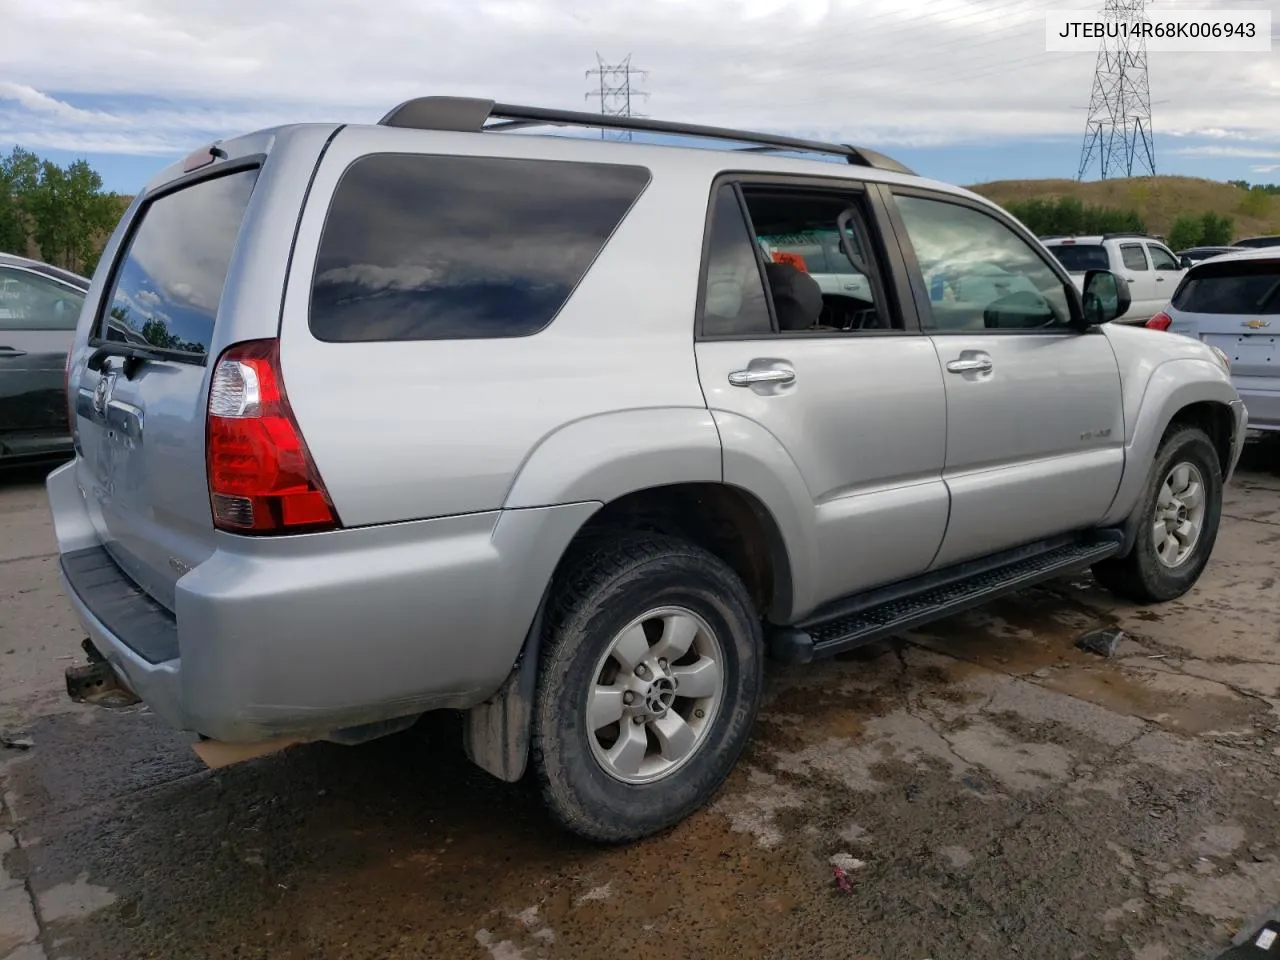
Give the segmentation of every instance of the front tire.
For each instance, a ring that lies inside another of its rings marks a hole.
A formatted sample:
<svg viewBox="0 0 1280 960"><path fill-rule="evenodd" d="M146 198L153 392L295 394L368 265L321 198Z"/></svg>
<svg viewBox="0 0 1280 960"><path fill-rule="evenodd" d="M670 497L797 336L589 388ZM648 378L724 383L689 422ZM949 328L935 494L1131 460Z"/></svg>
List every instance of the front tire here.
<svg viewBox="0 0 1280 960"><path fill-rule="evenodd" d="M1166 602L1184 595L1198 580L1210 558L1220 525L1224 477L1215 447L1202 429L1182 426L1167 435L1159 449L1144 496L1138 507L1137 535L1129 555L1104 561L1093 567L1096 579L1113 593L1140 604Z"/></svg>
<svg viewBox="0 0 1280 960"><path fill-rule="evenodd" d="M762 627L743 582L723 561L691 543L662 535L623 533L584 549L560 578L548 612L534 712L533 761L547 807L564 827L589 840L614 843L635 840L674 825L702 806L725 780L746 744L758 710L763 678Z"/></svg>

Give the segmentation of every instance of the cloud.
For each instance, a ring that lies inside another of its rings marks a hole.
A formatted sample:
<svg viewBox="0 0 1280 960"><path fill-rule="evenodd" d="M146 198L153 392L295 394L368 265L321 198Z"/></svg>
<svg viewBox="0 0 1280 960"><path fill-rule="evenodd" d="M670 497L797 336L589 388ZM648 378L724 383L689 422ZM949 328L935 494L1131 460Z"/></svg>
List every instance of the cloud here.
<svg viewBox="0 0 1280 960"><path fill-rule="evenodd" d="M1044 13L1061 6L1059 0L651 0L384 0L373 6L338 0L226 0L205 4L150 0L8 0L4 33L24 40L6 47L5 83L0 84L0 142L92 152L178 155L209 139L296 120L372 122L398 101L433 92L586 109L597 52L615 62L628 54L647 74L637 78L639 111L667 118L829 137L888 149L1083 135L1095 57L1044 53ZM1150 68L1157 136L1207 136L1228 143L1271 140L1280 126L1280 64L1272 55L1152 54ZM1231 9L1239 0L1197 0L1196 7Z"/></svg>

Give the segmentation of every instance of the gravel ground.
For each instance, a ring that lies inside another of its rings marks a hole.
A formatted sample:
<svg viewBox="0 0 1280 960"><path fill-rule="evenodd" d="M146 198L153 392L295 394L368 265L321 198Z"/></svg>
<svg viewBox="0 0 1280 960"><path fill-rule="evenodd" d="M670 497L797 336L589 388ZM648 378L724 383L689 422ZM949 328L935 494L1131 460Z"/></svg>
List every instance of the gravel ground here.
<svg viewBox="0 0 1280 960"><path fill-rule="evenodd" d="M0 478L0 737L30 739L30 749L0 748L0 959L123 958L474 958L829 957L892 960L1212 957L1256 916L1280 904L1280 563L1280 448L1257 445L1231 488L1214 561L1195 592L1156 609L1119 605L1086 577L1054 583L851 656L805 668L775 668L757 734L734 775L710 807L664 836L625 849L594 849L556 831L529 788L494 782L463 759L451 717L430 718L411 732L358 748L316 744L211 772L143 707L112 712L67 701L61 677L82 636L57 583L45 497L37 473ZM1119 625L1127 636L1111 660L1075 649L1084 630ZM846 872L847 888L835 882L833 861Z"/></svg>

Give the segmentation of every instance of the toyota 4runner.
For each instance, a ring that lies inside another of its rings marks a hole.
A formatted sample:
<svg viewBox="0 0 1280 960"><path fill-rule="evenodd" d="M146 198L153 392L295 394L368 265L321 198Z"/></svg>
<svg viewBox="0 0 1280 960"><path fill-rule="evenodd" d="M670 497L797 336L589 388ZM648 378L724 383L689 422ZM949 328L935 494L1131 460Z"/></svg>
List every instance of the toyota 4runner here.
<svg viewBox="0 0 1280 960"><path fill-rule="evenodd" d="M886 637L1041 580L1091 568L1102 585L1141 603L1171 600L1194 585L1214 548L1224 487L1243 448L1245 415L1221 351L1192 339L1106 323L1129 307L1126 283L1108 270L1089 270L1078 290L1060 263L1016 220L976 194L921 178L872 150L737 131L446 98L405 102L376 125L292 125L217 143L160 174L136 198L107 245L78 325L67 373L76 458L47 479L65 589L86 628L89 662L67 670L73 698L111 705L144 700L167 723L196 735L203 757L240 757L303 741L359 742L408 727L427 710L463 710L465 750L479 766L510 782L531 772L560 823L599 842L635 839L673 824L700 807L730 772L754 725L767 656L804 663ZM716 150L513 133L534 126L612 126L714 142ZM805 258L820 251L825 278L815 281Z"/></svg>

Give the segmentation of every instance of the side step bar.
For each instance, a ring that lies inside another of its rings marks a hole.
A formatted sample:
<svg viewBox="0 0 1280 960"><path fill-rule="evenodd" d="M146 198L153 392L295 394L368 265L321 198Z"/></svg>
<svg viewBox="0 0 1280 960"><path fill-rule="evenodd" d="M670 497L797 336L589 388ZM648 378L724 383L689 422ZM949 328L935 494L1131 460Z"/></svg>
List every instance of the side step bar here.
<svg viewBox="0 0 1280 960"><path fill-rule="evenodd" d="M770 651L775 658L788 662L810 662L880 640L983 604L995 598L1068 573L1079 572L1121 550L1119 535L1101 540L1049 541L929 574L841 601L797 627L777 627L770 634Z"/></svg>

